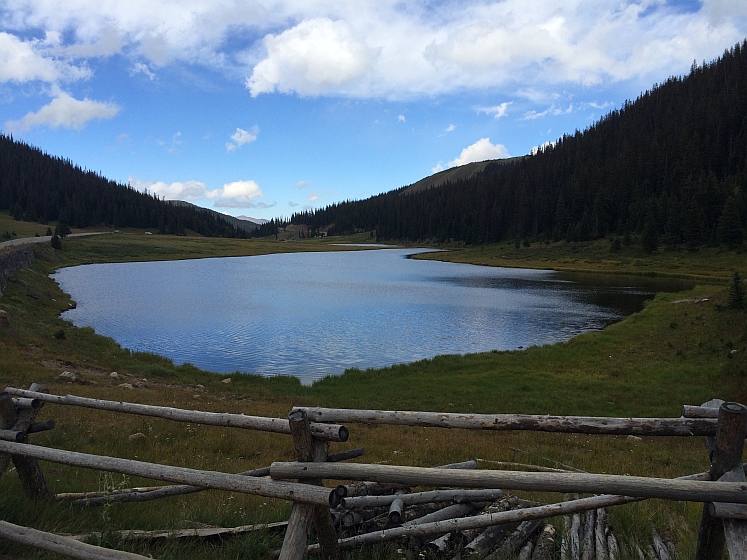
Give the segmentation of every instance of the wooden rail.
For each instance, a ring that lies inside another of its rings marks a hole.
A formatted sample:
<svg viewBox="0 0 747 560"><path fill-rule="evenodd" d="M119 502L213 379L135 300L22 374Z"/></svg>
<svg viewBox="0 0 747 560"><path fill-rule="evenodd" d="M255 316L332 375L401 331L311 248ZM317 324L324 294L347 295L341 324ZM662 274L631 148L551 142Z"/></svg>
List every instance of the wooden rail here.
<svg viewBox="0 0 747 560"><path fill-rule="evenodd" d="M647 436L716 436L717 420L712 418L622 418L505 414L471 414L436 412L390 411L323 408L319 407L299 407L307 412L310 419L315 422L334 422L396 425L505 431L514 430L572 433Z"/></svg>
<svg viewBox="0 0 747 560"><path fill-rule="evenodd" d="M88 468L177 483L257 495L311 504L328 505L329 489L299 483L274 481L267 479L231 474L155 464L139 461L88 454L4 441L0 441L0 452L79 467Z"/></svg>
<svg viewBox="0 0 747 560"><path fill-rule="evenodd" d="M119 402L88 398L71 395L62 396L41 393L8 387L4 390L12 395L37 399L41 401L57 404L78 406L101 410L162 418L177 421L208 425L240 428L286 434L291 435L290 425L287 419L250 416L241 414L208 412L123 402ZM345 426L330 424L322 424L312 423L310 428L314 437L328 441L343 442L348 441L349 431Z"/></svg>
<svg viewBox="0 0 747 560"><path fill-rule="evenodd" d="M498 488L502 489L572 493L614 494L624 496L647 498L659 498L682 501L747 503L747 484L732 482L719 482L595 474L476 470L449 470L391 465L308 463L275 462L270 466L270 473L273 479L310 478L356 480L397 483L414 486L456 486L468 488Z"/></svg>

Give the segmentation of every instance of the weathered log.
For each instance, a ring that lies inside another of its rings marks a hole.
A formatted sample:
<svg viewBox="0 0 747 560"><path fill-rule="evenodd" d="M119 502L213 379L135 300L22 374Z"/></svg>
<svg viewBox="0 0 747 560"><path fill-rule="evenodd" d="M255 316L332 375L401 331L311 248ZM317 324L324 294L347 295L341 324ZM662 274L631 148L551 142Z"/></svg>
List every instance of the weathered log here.
<svg viewBox="0 0 747 560"><path fill-rule="evenodd" d="M534 545L533 541L529 540L520 551L518 555L517 560L530 560L534 549Z"/></svg>
<svg viewBox="0 0 747 560"><path fill-rule="evenodd" d="M504 541L496 551L488 555L484 560L502 560L511 556L530 538L542 524L544 520L538 519L521 522L515 531L510 534L508 538Z"/></svg>
<svg viewBox="0 0 747 560"><path fill-rule="evenodd" d="M392 526L398 526L402 524L403 517L402 516L404 507L404 503L401 497L404 493L404 491L397 491L393 497L394 498L389 505L388 513L389 525Z"/></svg>
<svg viewBox="0 0 747 560"><path fill-rule="evenodd" d="M713 408L704 406L699 406L683 405L681 413L681 416L685 418L701 418L718 419L718 407Z"/></svg>
<svg viewBox="0 0 747 560"><path fill-rule="evenodd" d="M30 547L34 547L53 552L69 557L84 560L146 560L146 557L136 554L104 548L83 543L71 538L16 525L5 521L0 521L0 537L15 543Z"/></svg>
<svg viewBox="0 0 747 560"><path fill-rule="evenodd" d="M561 535L560 552L560 560L570 560L570 545L571 527L572 519L568 515L563 518L563 526Z"/></svg>
<svg viewBox="0 0 747 560"><path fill-rule="evenodd" d="M596 514L596 510L588 510L585 514L583 529L583 534L581 548L581 560L594 560L595 554L595 536Z"/></svg>
<svg viewBox="0 0 747 560"><path fill-rule="evenodd" d="M647 436L689 436L698 435L713 436L716 432L716 421L712 419L666 418L623 418L587 417L509 414L480 414L343 409L310 407L304 408L313 422L336 422L454 428L493 430L525 430L570 433L628 435Z"/></svg>
<svg viewBox="0 0 747 560"><path fill-rule="evenodd" d="M472 459L467 461L442 465L433 468L444 469L460 469L475 470L479 468L476 460Z"/></svg>
<svg viewBox="0 0 747 560"><path fill-rule="evenodd" d="M575 513L572 517L571 532L570 539L571 537L570 546L570 558L573 560L580 560L581 556L582 526L580 513Z"/></svg>
<svg viewBox="0 0 747 560"><path fill-rule="evenodd" d="M207 490L209 488L191 485L176 485L170 486L153 487L149 489L133 489L129 491L107 493L103 492L93 496L85 496L77 498L68 498L75 500L72 503L79 506L101 506L110 503L145 502L168 497L200 492ZM237 474L243 476L264 477L269 475L269 467L262 467L262 468L245 471Z"/></svg>
<svg viewBox="0 0 747 560"><path fill-rule="evenodd" d="M86 454L31 445L0 441L0 452L9 453L72 466L114 472L158 480L189 484L210 488L260 495L268 497L322 505L327 505L328 491L322 488L298 483L275 481L269 479L155 464L139 461Z"/></svg>
<svg viewBox="0 0 747 560"><path fill-rule="evenodd" d="M723 520L725 544L729 554L730 560L747 560L747 520L728 518ZM718 480L723 481L733 481L743 482L747 481L742 465L738 465L733 469L725 474Z"/></svg>
<svg viewBox="0 0 747 560"><path fill-rule="evenodd" d="M403 524L403 527L412 527L424 524L429 524L440 521L462 517L468 515L474 511L482 508L486 504L482 503L473 504L471 503L466 503L462 504L453 504L421 517L409 521Z"/></svg>
<svg viewBox="0 0 747 560"><path fill-rule="evenodd" d="M338 558L337 537L331 516L327 505L319 506L294 502L289 521L289 527L286 533L280 555L281 560L300 560L305 552L308 529L310 522L314 525L322 554L325 559ZM312 434L306 411L294 409L288 415L289 424L297 460L301 462L327 461L329 443L315 438ZM317 479L305 480L308 484L321 486L321 481Z"/></svg>
<svg viewBox="0 0 747 560"><path fill-rule="evenodd" d="M163 539L204 538L223 537L261 531L285 530L288 524L286 521L271 523L250 525L227 528L216 527L172 530L154 530L150 531L140 530L127 530L115 531L110 534L120 540L134 540L147 541ZM69 538L79 541L102 538L102 533L98 532L89 533L70 536Z"/></svg>
<svg viewBox="0 0 747 560"><path fill-rule="evenodd" d="M659 560L671 560L671 556L668 549L663 541L660 536L657 530L654 528L652 531L652 540L654 551Z"/></svg>
<svg viewBox="0 0 747 560"><path fill-rule="evenodd" d="M40 467L36 459L18 455L13 455L12 460L25 492L31 499L39 499L48 498L50 494ZM17 417L12 429L26 432L34 423L39 410L43 403L37 399L20 399L22 407L17 408ZM33 382L29 389L39 394L48 394L48 389L42 385Z"/></svg>
<svg viewBox="0 0 747 560"><path fill-rule="evenodd" d="M551 525L545 524L537 540L536 544L530 560L551 560L553 557L555 549L555 528Z"/></svg>
<svg viewBox="0 0 747 560"><path fill-rule="evenodd" d="M595 554L596 560L608 560L609 556L607 542L607 535L606 512L604 508L599 508L596 513L595 538Z"/></svg>
<svg viewBox="0 0 747 560"><path fill-rule="evenodd" d="M341 505L345 508L385 507L391 504L395 499L400 499L404 505L412 505L428 503L459 502L482 502L501 499L503 494L500 489L489 489L487 490L438 490L414 493L377 496L360 496L341 499Z"/></svg>
<svg viewBox="0 0 747 560"><path fill-rule="evenodd" d="M249 416L241 414L207 412L124 402L118 402L67 395L65 396L44 394L13 388L5 388L9 394L40 399L42 401L57 404L78 406L114 412L126 413L152 417L157 417L177 421L208 425L240 428L286 434L291 434L288 419ZM311 430L314 437L330 441L343 442L348 440L349 432L346 426L311 423Z"/></svg>
<svg viewBox="0 0 747 560"><path fill-rule="evenodd" d="M98 491L73 492L59 493L54 496L55 499L60 501L81 499L88 498L104 497L121 494L136 493L144 493L165 488L162 484L158 486L140 487L117 489Z"/></svg>
<svg viewBox="0 0 747 560"><path fill-rule="evenodd" d="M56 425L55 421L52 419L48 419L40 422L33 422L29 427L27 431L28 434L37 433L54 429Z"/></svg>
<svg viewBox="0 0 747 560"><path fill-rule="evenodd" d="M428 468L386 465L311 463L288 463L276 462L271 465L270 472L274 479L283 479L307 477L334 479L366 480L380 482L394 482L409 485L497 488L520 490L606 494L634 497L706 502L719 501L747 503L747 485L739 483L690 480L677 480L615 475L568 473L529 473L525 472L480 470L476 471L444 470Z"/></svg>
<svg viewBox="0 0 747 560"><path fill-rule="evenodd" d="M712 408L718 405L718 430L715 438L707 438L707 444L711 463L710 474L711 480L719 480L723 475L742 463L742 456L744 448L744 441L747 436L747 407L740 404L715 400L704 403L703 407ZM702 510L701 520L698 530L698 540L695 558L699 560L720 560L725 546L724 525L723 521L710 515L708 504L705 504ZM714 497L711 501L718 502L736 502L739 500L722 500Z"/></svg>
<svg viewBox="0 0 747 560"><path fill-rule="evenodd" d="M518 525L518 522L513 524L505 524L495 525L487 528L470 542L465 547L465 552L482 556L495 546L509 531L513 531ZM490 511L508 511L520 507L518 499L514 496L509 496L492 505Z"/></svg>
<svg viewBox="0 0 747 560"><path fill-rule="evenodd" d="M44 402L37 398L32 398L23 397L19 398L13 398L13 405L17 411L33 409L37 409L42 407Z"/></svg>
<svg viewBox="0 0 747 560"><path fill-rule="evenodd" d="M357 458L363 456L365 452L365 448L355 448L350 450L328 455L327 460L329 462L338 462L352 459Z"/></svg>
<svg viewBox="0 0 747 560"><path fill-rule="evenodd" d="M723 519L738 519L747 520L747 505L743 504L739 504L717 502L709 504L709 512L712 517Z"/></svg>
<svg viewBox="0 0 747 560"><path fill-rule="evenodd" d="M24 442L27 437L27 432L23 431L0 429L0 440L16 442Z"/></svg>
<svg viewBox="0 0 747 560"><path fill-rule="evenodd" d="M607 535L608 556L609 560L619 560L620 554L619 547L617 539L614 534L610 531Z"/></svg>

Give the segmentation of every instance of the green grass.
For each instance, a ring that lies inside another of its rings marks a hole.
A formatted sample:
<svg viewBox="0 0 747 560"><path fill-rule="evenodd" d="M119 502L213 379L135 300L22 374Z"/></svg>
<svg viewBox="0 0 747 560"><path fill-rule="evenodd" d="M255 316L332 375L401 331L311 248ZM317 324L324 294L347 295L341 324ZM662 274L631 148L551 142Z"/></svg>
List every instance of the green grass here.
<svg viewBox="0 0 747 560"><path fill-rule="evenodd" d="M657 295L642 311L600 332L579 336L569 342L517 351L440 357L378 370L351 370L304 388L296 379L233 375L231 384L222 383L225 377L149 354L129 352L89 329L76 329L58 317L72 303L47 276L54 268L88 262L171 259L337 249L327 240L279 243L273 242L128 234L64 240L63 252L37 246L37 265L13 275L0 302L0 308L8 312L11 327L0 330L0 381L15 387L41 381L54 392L181 407L282 417L295 405L475 412L507 412L625 416L678 416L680 404L697 404L714 397L747 403L747 313L724 310L725 288L718 283L736 267L744 272L744 255L709 249L695 254L658 254L648 261L634 255L609 257L603 240L583 246L583 258L565 244L507 250L506 245L456 250L436 256L464 262L493 262L500 252L512 266L557 267L624 273L644 271L713 279L689 292ZM334 445L332 451L365 446L365 461L429 466L477 457L485 461L512 461L552 466L556 461L594 472L672 477L707 470L708 458L702 438L628 438L560 434L467 432L419 428L352 425L350 441ZM226 492L207 492L144 504L125 504L82 510L63 503L39 504L25 499L16 475L0 477L0 519L58 532L103 531L105 544L162 558L254 558L281 544L279 536L264 534L227 539L222 542L142 544L114 543L113 530L181 528L188 522L227 526L287 519L289 504ZM39 416L57 420L56 430L33 436L32 442L62 448L170 464L235 472L293 458L292 442L283 436L191 425L48 404ZM613 509L612 522L625 550L634 539L644 543L652 524L676 543L678 558L691 558L701 505L652 500ZM42 467L53 492L93 490L105 487L154 484L147 481L44 463ZM395 544L349 554L349 558L400 558ZM0 556L54 558L0 541ZM90 383L73 386L58 379L61 371L72 371ZM126 436L138 431L149 437L131 445ZM135 385L134 390L118 387L123 381ZM556 494L535 496L557 501ZM367 242L365 233L351 241Z"/></svg>

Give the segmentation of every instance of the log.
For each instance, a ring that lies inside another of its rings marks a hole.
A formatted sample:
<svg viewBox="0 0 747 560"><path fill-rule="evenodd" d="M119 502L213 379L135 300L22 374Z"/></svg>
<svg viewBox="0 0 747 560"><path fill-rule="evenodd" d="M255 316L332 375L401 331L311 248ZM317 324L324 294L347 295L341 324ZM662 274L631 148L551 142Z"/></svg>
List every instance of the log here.
<svg viewBox="0 0 747 560"><path fill-rule="evenodd" d="M588 510L585 514L583 529L583 534L581 548L581 560L594 560L595 556L595 536L596 514L596 510Z"/></svg>
<svg viewBox="0 0 747 560"><path fill-rule="evenodd" d="M522 546L540 526L544 521L540 519L522 522L518 527L500 546L496 551L488 555L484 560L502 560L508 558L521 548Z"/></svg>
<svg viewBox="0 0 747 560"><path fill-rule="evenodd" d="M575 513L572 518L571 530L570 553L570 558L573 560L580 560L581 556L582 527L581 522L581 517L580 513Z"/></svg>
<svg viewBox="0 0 747 560"><path fill-rule="evenodd" d="M328 559L338 558L337 537L333 522L327 505L317 506L294 502L280 555L280 560L300 560L305 553L308 530L312 522L315 527L323 558ZM297 460L301 462L327 461L329 443L316 438L312 434L309 421L305 411L294 409L287 415ZM310 485L321 486L321 481L317 479L305 480Z"/></svg>
<svg viewBox="0 0 747 560"><path fill-rule="evenodd" d="M341 550L347 550L363 545L385 542L406 537L423 537L451 532L479 529L506 523L517 523L534 519L543 519L583 512L593 509L626 503L626 496L596 496L576 500L503 512L491 513L412 526L404 526L355 536L338 540L338 545ZM307 548L307 552L318 551L318 546L314 545Z"/></svg>
<svg viewBox="0 0 747 560"><path fill-rule="evenodd" d="M27 495L33 499L44 499L51 496L37 459L16 455L11 458ZM37 415L43 403L37 399L22 398L24 399L13 399L20 402L21 408L17 409L18 413L13 429L20 431L27 431L30 426L34 424ZM29 387L31 391L40 394L48 394L48 389L42 385L34 383Z"/></svg>
<svg viewBox="0 0 747 560"><path fill-rule="evenodd" d="M617 539L614 534L610 531L607 535L607 539L608 553L609 560L619 560L620 554L619 547Z"/></svg>
<svg viewBox="0 0 747 560"><path fill-rule="evenodd" d="M150 531L140 530L127 530L115 531L110 534L121 540L134 540L147 541L163 539L206 538L223 537L267 530L286 529L288 521L250 525L227 528L214 527L208 528L169 530L154 530ZM70 536L69 538L79 541L102 538L102 533L95 532Z"/></svg>
<svg viewBox="0 0 747 560"><path fill-rule="evenodd" d="M35 409L41 408L43 406L44 402L37 398L29 398L24 397L20 398L13 398L13 405L17 411Z"/></svg>
<svg viewBox="0 0 747 560"><path fill-rule="evenodd" d="M357 448L337 453L331 454L327 457L327 462L338 462L356 458L363 456L365 452L365 448Z"/></svg>
<svg viewBox="0 0 747 560"><path fill-rule="evenodd" d="M403 524L403 527L412 527L424 524L428 524L440 521L463 517L485 506L484 502L475 504L468 503L462 504L453 504L421 517L409 521Z"/></svg>
<svg viewBox="0 0 747 560"><path fill-rule="evenodd" d="M595 554L596 560L609 560L609 556L607 542L607 534L606 513L604 508L599 508L596 513L595 538Z"/></svg>
<svg viewBox="0 0 747 560"><path fill-rule="evenodd" d="M747 407L740 404L715 400L704 403L703 407L712 408L718 406L718 430L715 438L707 438L707 445L711 462L710 473L711 480L717 481L725 474L741 464L745 437L747 437ZM704 504L702 511L701 520L698 530L698 542L695 556L696 560L721 560L725 544L724 527L723 521L710 515L708 504ZM715 497L708 501L720 502L736 502L739 500L722 500Z"/></svg>
<svg viewBox="0 0 747 560"><path fill-rule="evenodd" d="M743 504L739 504L717 502L709 504L709 512L712 517L723 519L740 519L747 520L747 505Z"/></svg>
<svg viewBox="0 0 747 560"><path fill-rule="evenodd" d="M40 422L33 422L29 427L27 431L28 434L37 433L54 429L56 425L55 421L52 419L48 419Z"/></svg>
<svg viewBox="0 0 747 560"><path fill-rule="evenodd" d="M747 560L747 521L730 518L723 520L724 530L724 536L726 547L729 553L730 560ZM733 469L722 476L719 481L738 481L743 482L747 481L742 466L738 465Z"/></svg>
<svg viewBox="0 0 747 560"><path fill-rule="evenodd" d="M480 414L342 409L314 407L304 408L312 421L399 425L431 427L494 430L524 430L569 433L628 435L645 436L692 436L696 435L713 436L716 432L717 421L713 419L687 418L623 418L587 417L509 414Z"/></svg>
<svg viewBox="0 0 747 560"><path fill-rule="evenodd" d="M0 440L16 442L24 442L27 437L27 431L10 430L2 429L0 432Z"/></svg>
<svg viewBox="0 0 747 560"><path fill-rule="evenodd" d="M681 413L681 416L685 418L701 418L718 419L718 407L713 408L704 406L699 406L683 405Z"/></svg>
<svg viewBox="0 0 747 560"><path fill-rule="evenodd" d="M397 491L392 500L389 506L388 512L389 526L398 526L402 524L402 517L404 506L404 502L401 497L404 493L404 491Z"/></svg>
<svg viewBox="0 0 747 560"><path fill-rule="evenodd" d="M534 549L534 544L530 539L521 550L518 555L517 560L530 560Z"/></svg>
<svg viewBox="0 0 747 560"><path fill-rule="evenodd" d="M414 493L377 496L362 496L346 498L342 498L340 504L345 508L385 507L391 504L394 500L398 499L402 501L403 505L415 505L429 503L458 502L483 502L501 499L503 494L500 489L490 489L486 490L438 490Z"/></svg>
<svg viewBox="0 0 747 560"><path fill-rule="evenodd" d="M190 484L203 487L259 495L274 498L323 505L327 505L328 491L322 488L298 483L273 481L268 479L155 464L139 461L87 454L24 444L0 441L0 452L10 453L47 461L78 467L108 471L158 480Z"/></svg>
<svg viewBox="0 0 747 560"><path fill-rule="evenodd" d="M276 433L291 434L288 419L249 416L241 414L207 412L124 402L119 402L88 398L71 395L62 396L45 394L10 387L5 389L9 394L26 397L37 398L42 401L57 404L78 406L95 409L153 417L157 417L177 421L208 425L249 429ZM318 438L330 441L343 442L348 440L349 432L345 426L313 423L311 427L312 434Z"/></svg>
<svg viewBox="0 0 747 560"><path fill-rule="evenodd" d="M380 482L393 482L414 486L420 485L441 487L446 486L493 488L519 490L605 494L634 497L706 502L719 501L747 503L747 484L728 482L718 482L691 480L679 480L613 475L572 473L557 473L480 470L476 471L448 470L405 466L328 463L290 463L276 462L271 465L270 472L273 479L308 477L332 479L366 480Z"/></svg>
<svg viewBox="0 0 747 560"><path fill-rule="evenodd" d="M491 549L510 531L514 530L519 524L499 524L487 528L469 543L465 547L465 551L469 554L476 554L480 556L484 555ZM519 507L518 500L514 495L501 500L492 507L497 511L508 511Z"/></svg>
<svg viewBox="0 0 747 560"><path fill-rule="evenodd" d="M652 540L654 551L659 560L671 560L671 556L668 549L658 533L654 527L652 534Z"/></svg>
<svg viewBox="0 0 747 560"><path fill-rule="evenodd" d="M59 501L70 500L74 500L87 498L104 497L121 494L132 493L144 493L165 488L166 487L161 485L159 486L139 487L99 491L76 492L60 493L56 494L54 498Z"/></svg>
<svg viewBox="0 0 747 560"><path fill-rule="evenodd" d="M551 560L553 557L555 549L555 529L552 525L546 524L543 528L537 540L537 542L531 557L531 560Z"/></svg>
<svg viewBox="0 0 747 560"><path fill-rule="evenodd" d="M68 557L86 560L147 560L146 557L136 554L104 548L83 543L71 538L16 525L5 521L0 521L0 537L21 545L38 548L60 554Z"/></svg>

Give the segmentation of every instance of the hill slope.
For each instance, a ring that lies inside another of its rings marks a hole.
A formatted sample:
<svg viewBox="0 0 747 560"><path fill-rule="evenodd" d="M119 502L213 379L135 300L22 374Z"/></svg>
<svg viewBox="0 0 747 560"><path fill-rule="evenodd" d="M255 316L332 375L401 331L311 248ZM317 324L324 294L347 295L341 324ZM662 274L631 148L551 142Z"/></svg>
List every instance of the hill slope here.
<svg viewBox="0 0 747 560"><path fill-rule="evenodd" d="M471 244L526 237L575 241L599 238L612 233L645 232L651 250L659 243L694 248L707 243L742 244L747 212L747 40L726 51L721 58L709 64L693 66L688 76L671 78L640 95L635 102L627 102L584 131L561 137L555 145L508 165L492 162L467 177L453 176L437 189L407 187L359 201L335 204L319 210L295 214L290 220L314 229L334 224L329 234L375 229L379 239L462 241Z"/></svg>
<svg viewBox="0 0 747 560"><path fill-rule="evenodd" d="M50 156L37 149L0 133L0 210L8 210L16 219L46 223L60 220L74 227L99 226L152 228L164 233L181 234L187 229L209 236L246 237L246 230L238 228L216 213L206 212L192 205L173 205L148 194L142 193L128 186L119 184L91 171L85 171L68 160Z"/></svg>

